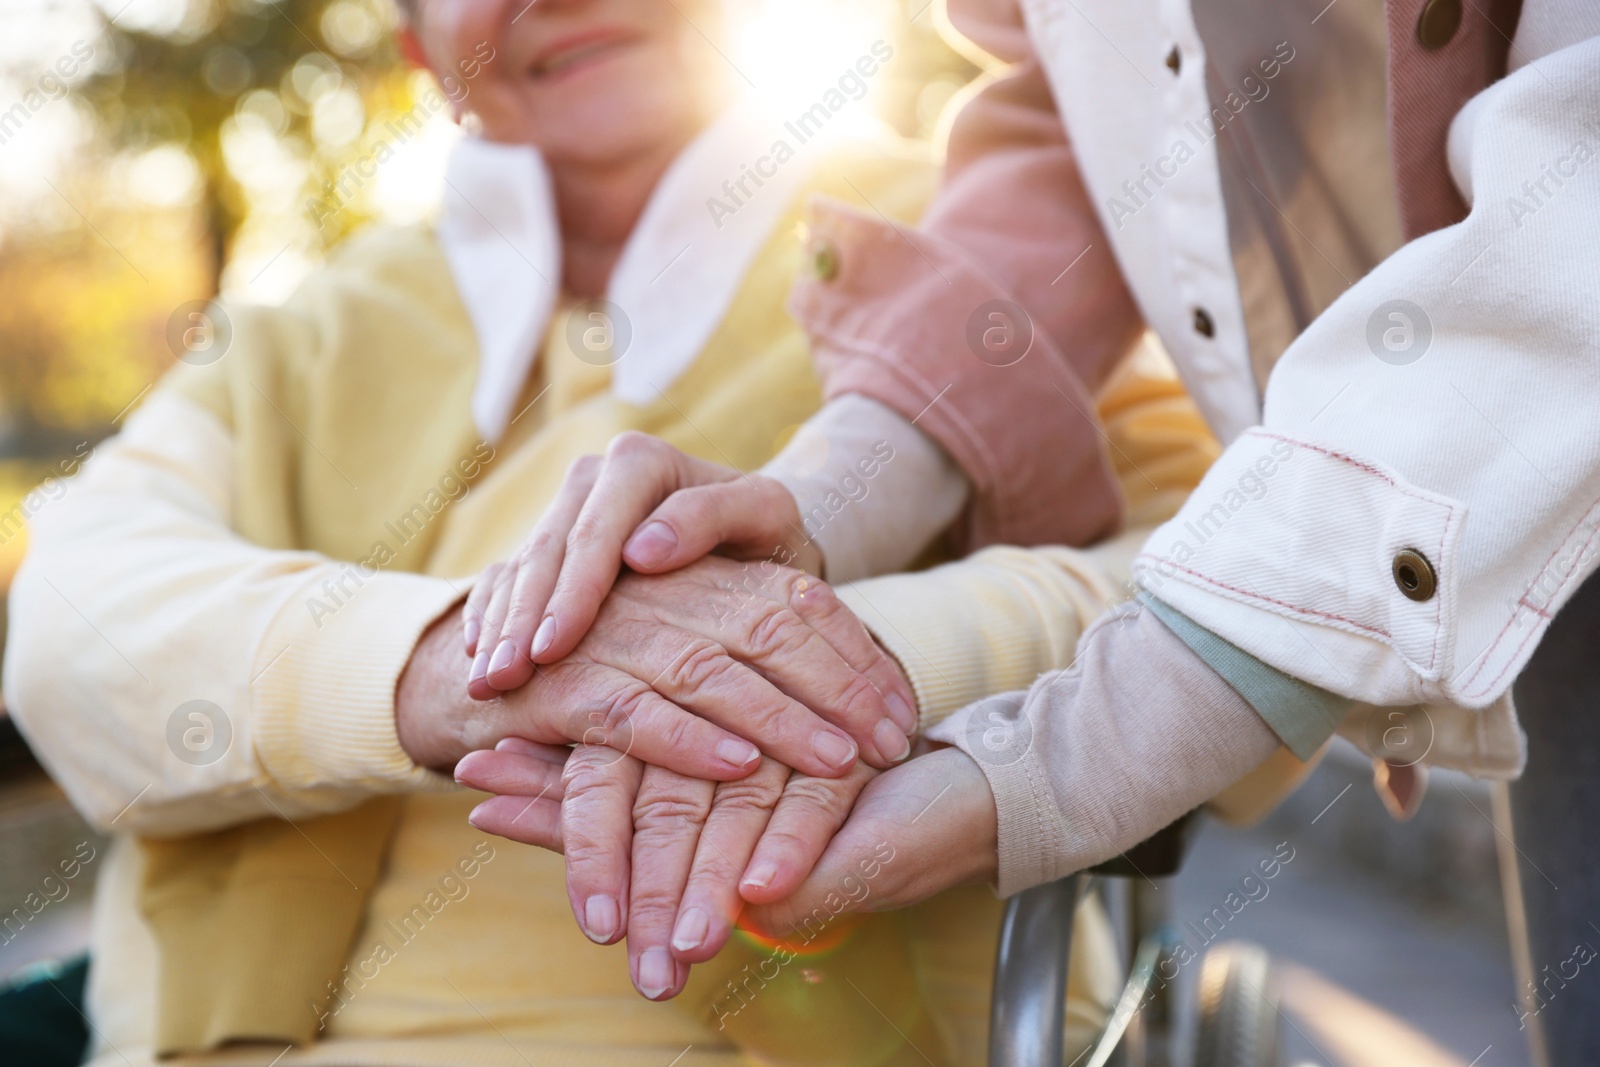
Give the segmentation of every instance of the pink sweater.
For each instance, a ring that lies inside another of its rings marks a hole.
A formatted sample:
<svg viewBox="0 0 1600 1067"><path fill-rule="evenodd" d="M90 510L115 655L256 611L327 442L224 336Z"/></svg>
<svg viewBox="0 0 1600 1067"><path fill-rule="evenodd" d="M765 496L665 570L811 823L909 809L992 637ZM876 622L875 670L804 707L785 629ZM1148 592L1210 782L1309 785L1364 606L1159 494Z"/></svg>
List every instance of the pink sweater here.
<svg viewBox="0 0 1600 1067"><path fill-rule="evenodd" d="M974 500L959 531L968 550L986 544L1088 544L1117 529L1122 509L1091 399L1144 327L1097 219L1016 0L948 0L951 23L981 49L1014 65L971 98L952 126L943 185L919 229L909 231L835 203L818 200L810 209L813 241L831 243L837 269L831 276L803 279L794 292L791 308L812 336L830 396L855 392L875 399L914 420L960 464L974 486ZM1458 221L1467 210L1448 173L1446 142L1450 121L1468 98L1505 73L1509 36L1516 23L1516 0L1470 4L1449 49L1425 51L1414 31L1425 0L1389 0L1389 132L1402 220L1408 239ZM971 338L973 309L996 299L1022 306L1031 322L1032 344L1025 358L1004 367L977 357Z"/></svg>

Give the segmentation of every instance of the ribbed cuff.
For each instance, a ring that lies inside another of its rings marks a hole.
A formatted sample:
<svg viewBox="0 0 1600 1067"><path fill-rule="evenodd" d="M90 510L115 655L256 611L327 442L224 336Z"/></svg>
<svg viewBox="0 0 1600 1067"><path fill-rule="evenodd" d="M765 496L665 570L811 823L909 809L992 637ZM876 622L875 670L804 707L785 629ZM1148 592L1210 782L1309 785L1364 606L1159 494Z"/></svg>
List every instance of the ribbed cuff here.
<svg viewBox="0 0 1600 1067"><path fill-rule="evenodd" d="M997 894L1003 898L1056 877L1052 862L1070 836L1056 799L1040 747L1031 743L1032 732L1025 713L1028 690L999 695L958 711L930 730L929 739L956 746L980 766L995 798L997 817Z"/></svg>
<svg viewBox="0 0 1600 1067"><path fill-rule="evenodd" d="M399 744L394 717L396 684L423 632L464 594L463 587L441 579L398 573L363 575L354 563L339 573L343 588L311 587L281 612L262 644L259 662L252 666L256 743L263 768L286 790L338 789L380 793L451 788L449 778L415 764Z"/></svg>

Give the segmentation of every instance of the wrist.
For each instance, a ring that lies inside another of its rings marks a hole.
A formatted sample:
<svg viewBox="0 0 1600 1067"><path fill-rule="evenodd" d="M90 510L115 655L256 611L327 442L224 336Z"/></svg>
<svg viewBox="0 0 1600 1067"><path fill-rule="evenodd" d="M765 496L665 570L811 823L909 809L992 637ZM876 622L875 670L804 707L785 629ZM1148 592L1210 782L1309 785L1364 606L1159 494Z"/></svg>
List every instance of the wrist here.
<svg viewBox="0 0 1600 1067"><path fill-rule="evenodd" d="M394 714L397 738L408 756L420 766L447 771L468 752L494 743L492 724L498 720L499 700L481 702L472 700L465 691L471 663L465 652L462 614L459 602L436 619L420 636L396 686Z"/></svg>

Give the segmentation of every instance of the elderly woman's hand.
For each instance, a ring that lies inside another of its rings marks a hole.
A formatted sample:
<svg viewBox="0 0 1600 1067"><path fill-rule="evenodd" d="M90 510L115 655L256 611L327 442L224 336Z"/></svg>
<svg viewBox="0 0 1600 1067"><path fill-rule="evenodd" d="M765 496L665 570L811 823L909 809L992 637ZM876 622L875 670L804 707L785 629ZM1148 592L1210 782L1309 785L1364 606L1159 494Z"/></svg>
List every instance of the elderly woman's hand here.
<svg viewBox="0 0 1600 1067"><path fill-rule="evenodd" d="M860 765L843 779L819 779L796 774L769 759L746 780L718 784L663 771L601 748L580 746L564 765L551 750L535 753L522 741L507 741L495 752L472 753L457 768L458 781L497 794L474 810L470 820L478 829L566 854L569 898L580 927L593 940L608 945L626 933L635 987L649 999L668 999L683 990L691 964L711 959L726 943L736 922L776 937L851 911L901 908L958 884L996 879L996 812L991 790L976 763L953 747L929 752L885 774Z"/></svg>
<svg viewBox="0 0 1600 1067"><path fill-rule="evenodd" d="M403 748L424 766L451 766L465 754L516 735L538 743L590 742L633 754L645 762L709 780L736 779L754 771L760 751L810 775L833 777L849 772L859 754L878 766L888 767L909 753L908 727L914 722L910 689L898 667L825 584L791 568L710 558L665 576L624 576L604 603L596 625L569 657L541 669L529 685L490 702L462 700L458 682L440 684L463 668L458 615L441 621L419 644L396 693L396 725Z"/></svg>
<svg viewBox="0 0 1600 1067"><path fill-rule="evenodd" d="M552 664L574 650L592 625L623 564L638 572L656 574L678 569L716 550L729 558L772 561L820 574L820 553L806 537L794 498L778 481L689 457L664 441L631 431L614 438L604 457L585 456L574 464L558 494L525 543L510 560L487 569L465 604L464 637L467 654L474 657L468 692L481 700L522 686L532 677L535 664Z"/></svg>
<svg viewBox="0 0 1600 1067"><path fill-rule="evenodd" d="M469 819L478 829L566 854L569 899L580 927L593 940L608 945L626 933L634 985L647 999L668 999L683 990L691 964L711 959L725 945L747 899L779 900L800 886L847 816L858 794L880 773L862 764L839 780L798 775L770 758L745 780L717 783L683 776L595 746L579 746L562 764L559 752L512 739L495 751L470 753L456 768L458 782L498 794L476 808Z"/></svg>

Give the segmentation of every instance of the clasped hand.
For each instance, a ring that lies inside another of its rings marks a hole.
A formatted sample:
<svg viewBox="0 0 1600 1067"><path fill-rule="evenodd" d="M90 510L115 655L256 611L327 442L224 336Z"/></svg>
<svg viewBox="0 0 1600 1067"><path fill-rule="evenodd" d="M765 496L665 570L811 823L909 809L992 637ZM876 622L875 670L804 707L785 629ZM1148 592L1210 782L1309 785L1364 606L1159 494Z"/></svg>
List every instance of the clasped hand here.
<svg viewBox="0 0 1600 1067"><path fill-rule="evenodd" d="M555 501L513 560L488 568L473 590L457 632L472 663L467 685L481 712L451 740L472 750L456 767L457 781L497 795L475 809L470 821L482 830L566 854L569 898L579 925L592 940L607 945L626 936L634 984L651 1000L680 993L691 965L716 955L739 920L780 933L804 918L850 870L855 855L890 840L938 863L906 863L876 883L871 907L894 907L994 869L993 801L978 767L954 749L922 756L885 775L910 753L916 715L905 676L825 583L790 563L819 567L820 559L803 537L794 500L778 483L696 461L653 439L631 434L618 439L606 456L576 463ZM971 838L949 849L952 832Z"/></svg>

